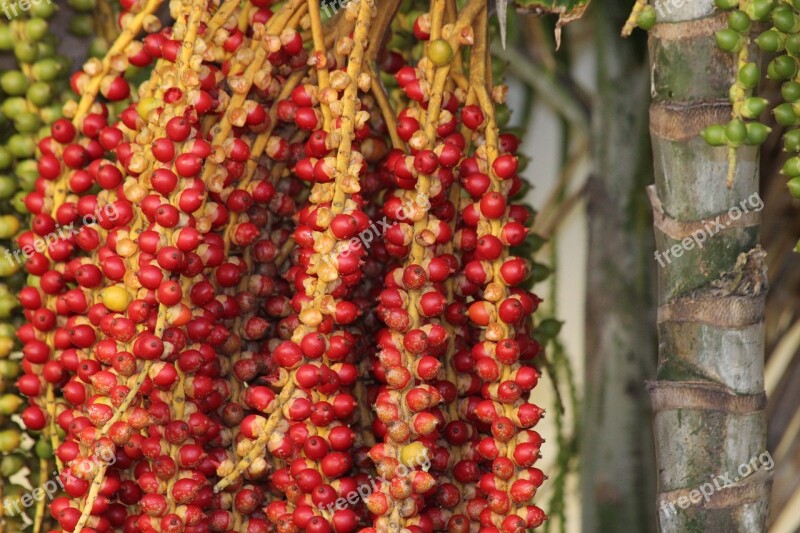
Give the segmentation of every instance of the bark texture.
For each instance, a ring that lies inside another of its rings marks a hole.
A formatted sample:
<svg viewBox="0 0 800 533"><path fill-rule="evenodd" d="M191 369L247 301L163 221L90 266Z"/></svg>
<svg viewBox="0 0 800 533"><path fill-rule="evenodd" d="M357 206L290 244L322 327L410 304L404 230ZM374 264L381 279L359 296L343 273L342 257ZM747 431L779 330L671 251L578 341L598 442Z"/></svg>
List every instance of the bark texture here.
<svg viewBox="0 0 800 533"><path fill-rule="evenodd" d="M656 483L653 435L650 426L651 411L646 396L645 382L655 376L657 347L655 327L655 265L650 259L653 243L646 186L653 179L647 128L648 84L649 78L642 32L627 40L620 39L618 33L630 10L630 3L617 0L603 0L591 10L598 62L598 96L593 117L593 147L595 174L590 177L588 189L589 244L586 331L586 379L581 456L583 531L600 533L614 531L655 532L655 502Z"/></svg>
<svg viewBox="0 0 800 533"><path fill-rule="evenodd" d="M766 450L766 402L763 377L764 337L764 303L767 287L764 254L758 245L760 215L756 148L738 149L735 183L727 188L728 148L711 148L698 134L707 125L730 121L728 90L737 72L733 56L717 49L713 33L726 25L724 14L714 13L712 0L699 0L659 11L660 18L650 35L651 86L652 100L650 114L656 183L648 190L653 205L656 248L660 253L658 329L659 341L658 380L649 384L653 409L659 480L658 521L662 532L760 532L766 529L770 483L769 473L760 466L759 459Z"/></svg>

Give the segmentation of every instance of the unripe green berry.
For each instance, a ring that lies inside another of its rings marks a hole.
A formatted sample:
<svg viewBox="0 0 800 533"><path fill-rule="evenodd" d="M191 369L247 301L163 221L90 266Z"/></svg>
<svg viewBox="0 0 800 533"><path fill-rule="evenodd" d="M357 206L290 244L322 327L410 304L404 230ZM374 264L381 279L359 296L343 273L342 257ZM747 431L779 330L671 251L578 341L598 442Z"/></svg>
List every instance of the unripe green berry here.
<svg viewBox="0 0 800 533"><path fill-rule="evenodd" d="M738 78L740 82L745 88L752 89L758 85L761 74L760 70L757 64L751 62L744 65L739 72Z"/></svg>
<svg viewBox="0 0 800 533"><path fill-rule="evenodd" d="M728 13L728 27L740 33L745 33L751 28L751 21L748 15L744 12L740 10L736 10Z"/></svg>
<svg viewBox="0 0 800 533"><path fill-rule="evenodd" d="M25 200L26 196L32 191L21 190L14 195L10 202L12 206L17 213L24 214L28 214L27 205L26 207ZM33 277L34 280L38 280L38 277Z"/></svg>
<svg viewBox="0 0 800 533"><path fill-rule="evenodd" d="M63 117L63 106L57 102L56 104L44 107L40 110L40 115L44 123L49 125L53 123L57 120ZM45 135L45 137L49 135L49 133Z"/></svg>
<svg viewBox="0 0 800 533"><path fill-rule="evenodd" d="M16 116L14 120L15 129L20 133L33 133L41 127L41 121L38 115L28 111L24 111Z"/></svg>
<svg viewBox="0 0 800 533"><path fill-rule="evenodd" d="M737 119L733 119L726 125L725 130L726 136L730 144L735 146L739 145L745 141L747 136L747 132L746 127L742 121Z"/></svg>
<svg viewBox="0 0 800 533"><path fill-rule="evenodd" d="M649 31L655 25L657 21L657 16L656 11L651 5L646 5L639 14L636 22L638 27L645 31Z"/></svg>
<svg viewBox="0 0 800 533"><path fill-rule="evenodd" d="M788 102L793 103L800 99L800 83L792 81L789 81L782 84L781 91L781 95L784 101Z"/></svg>
<svg viewBox="0 0 800 533"><path fill-rule="evenodd" d="M0 199L5 200L9 199L16 193L17 189L17 184L15 180L10 176L4 175L0 175Z"/></svg>
<svg viewBox="0 0 800 533"><path fill-rule="evenodd" d="M36 146L36 142L32 135L15 134L9 138L7 146L12 155L18 159L28 159L34 157Z"/></svg>
<svg viewBox="0 0 800 533"><path fill-rule="evenodd" d="M17 42L14 47L14 53L18 62L27 64L31 64L35 62L39 56L39 48L37 44L32 42Z"/></svg>
<svg viewBox="0 0 800 533"><path fill-rule="evenodd" d="M17 70L9 70L0 76L0 88L7 94L11 96L19 96L26 93L29 83L27 77L21 72ZM7 113L8 116L11 116Z"/></svg>
<svg viewBox="0 0 800 533"><path fill-rule="evenodd" d="M46 58L38 60L32 67L32 74L35 80L46 82L50 82L57 78L62 70L62 66L56 58Z"/></svg>
<svg viewBox="0 0 800 533"><path fill-rule="evenodd" d="M764 111L769 103L767 99L756 97L749 97L743 102L741 112L744 117L748 119L757 119Z"/></svg>
<svg viewBox="0 0 800 533"><path fill-rule="evenodd" d="M775 30L770 29L760 34L755 40L756 44L762 51L770 53L776 53L784 48L784 36Z"/></svg>
<svg viewBox="0 0 800 533"><path fill-rule="evenodd" d="M15 40L12 28L8 24L0 23L0 51L9 51L13 49Z"/></svg>
<svg viewBox="0 0 800 533"><path fill-rule="evenodd" d="M783 136L784 149L788 152L800 152L800 129L796 129L785 132Z"/></svg>
<svg viewBox="0 0 800 533"><path fill-rule="evenodd" d="M497 83L499 83L505 79L506 63L501 59L496 57L492 57L491 64L493 80L498 80Z"/></svg>
<svg viewBox="0 0 800 533"><path fill-rule="evenodd" d="M92 36L94 31L92 16L88 14L77 14L70 19L68 26L68 31L73 35L84 38Z"/></svg>
<svg viewBox="0 0 800 533"><path fill-rule="evenodd" d="M784 164L781 170L783 174L793 178L800 176L800 156L795 156L788 159Z"/></svg>
<svg viewBox="0 0 800 533"><path fill-rule="evenodd" d="M37 42L38 56L39 59L53 58L57 54L57 49L55 44L44 42Z"/></svg>
<svg viewBox="0 0 800 533"><path fill-rule="evenodd" d="M717 44L721 50L728 52L738 52L741 48L744 42L744 40L740 34L734 30L730 29L722 29L724 30L717 31L715 35Z"/></svg>
<svg viewBox="0 0 800 533"><path fill-rule="evenodd" d="M794 177L787 181L787 187L791 195L796 198L800 198L800 177ZM799 251L796 247L794 251Z"/></svg>
<svg viewBox="0 0 800 533"><path fill-rule="evenodd" d="M783 126L795 126L800 122L794 112L792 104L784 103L774 107L773 113L777 122Z"/></svg>
<svg viewBox="0 0 800 533"><path fill-rule="evenodd" d="M34 190L33 189L35 182L38 176L37 162L32 159L21 161L18 162L15 168L15 172L20 182L20 186L23 190L28 191Z"/></svg>
<svg viewBox="0 0 800 533"><path fill-rule="evenodd" d="M715 124L705 128L701 131L701 135L708 144L712 146L722 146L726 145L728 141L724 126L719 124Z"/></svg>
<svg viewBox="0 0 800 533"><path fill-rule="evenodd" d="M791 79L797 74L798 68L797 61L793 58L787 55L783 55L775 58L769 63L767 71L770 79L781 81Z"/></svg>
<svg viewBox="0 0 800 533"><path fill-rule="evenodd" d="M0 476L7 478L21 470L24 466L25 462L24 457L19 454L13 454L3 456L0 462Z"/></svg>
<svg viewBox="0 0 800 533"><path fill-rule="evenodd" d="M29 39L36 41L43 39L49 30L47 21L42 18L35 17L28 20L25 25L25 32Z"/></svg>
<svg viewBox="0 0 800 533"><path fill-rule="evenodd" d="M56 2L50 2L41 1L37 2L32 2L30 12L31 16L47 19L49 18L56 12L57 8Z"/></svg>
<svg viewBox="0 0 800 533"><path fill-rule="evenodd" d="M800 28L800 17L794 14L791 8L783 6L775 9L772 13L772 20L774 28L783 33L789 34L790 33L796 33Z"/></svg>
<svg viewBox="0 0 800 533"><path fill-rule="evenodd" d="M10 168L13 163L13 158L11 154L6 147L0 145L0 170L6 170Z"/></svg>
<svg viewBox="0 0 800 533"><path fill-rule="evenodd" d="M31 85L26 93L26 98L34 105L41 108L49 104L52 98L52 91L49 84L42 82L36 82Z"/></svg>
<svg viewBox="0 0 800 533"><path fill-rule="evenodd" d="M747 133L747 137L745 141L745 144L752 146L760 145L764 143L771 130L772 129L763 124L756 122L746 123Z"/></svg>
<svg viewBox="0 0 800 533"><path fill-rule="evenodd" d="M743 7L752 20L767 21L775 6L775 0L754 0Z"/></svg>
<svg viewBox="0 0 800 533"><path fill-rule="evenodd" d="M511 115L510 111L506 105L497 105L495 108L495 121L497 126L501 128L505 127L508 123L510 119Z"/></svg>
<svg viewBox="0 0 800 533"><path fill-rule="evenodd" d="M26 100L22 97L16 96L7 98L3 101L1 106L3 115L7 118L12 120L19 113L26 109ZM2 85L2 78L0 78L0 85Z"/></svg>
<svg viewBox="0 0 800 533"><path fill-rule="evenodd" d="M740 0L715 0L715 4L718 9L723 10L727 10L732 9L738 6Z"/></svg>
<svg viewBox="0 0 800 533"><path fill-rule="evenodd" d="M784 45L787 52L788 53L796 57L800 56L800 34L793 34L786 37Z"/></svg>
<svg viewBox="0 0 800 533"><path fill-rule="evenodd" d="M109 49L108 42L104 39L100 37L97 37L91 41L89 48L89 57L96 57L101 59L105 56Z"/></svg>
<svg viewBox="0 0 800 533"><path fill-rule="evenodd" d="M37 442L35 446L35 452L37 456L41 459L50 459L53 455L53 449L51 444L48 439L40 438Z"/></svg>
<svg viewBox="0 0 800 533"><path fill-rule="evenodd" d="M88 13L92 11L95 7L95 0L68 0L67 4L76 11L84 13Z"/></svg>

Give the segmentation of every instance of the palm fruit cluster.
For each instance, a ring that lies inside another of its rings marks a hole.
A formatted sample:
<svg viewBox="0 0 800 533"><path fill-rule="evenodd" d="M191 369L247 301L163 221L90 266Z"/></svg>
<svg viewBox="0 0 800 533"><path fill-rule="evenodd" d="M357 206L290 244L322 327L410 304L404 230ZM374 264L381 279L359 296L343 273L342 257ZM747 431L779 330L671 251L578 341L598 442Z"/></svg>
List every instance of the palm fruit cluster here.
<svg viewBox="0 0 800 533"><path fill-rule="evenodd" d="M800 54L800 7L795 2L772 0L716 0L716 6L727 13L727 27L716 33L717 44L722 50L736 54L738 59L738 72L730 91L733 112L731 121L726 124L712 125L701 133L708 143L714 146L728 146L730 151L729 184L735 169L735 150L742 145L761 145L771 131L763 122L763 114L770 110L776 123L783 128L781 135L785 151L791 154L781 170L788 178L787 186L793 196L800 197L800 140L800 111L797 107L800 97L800 79L798 73ZM767 78L780 84L780 99L773 103L757 94L762 75L755 53L756 48L772 57L767 66Z"/></svg>
<svg viewBox="0 0 800 533"><path fill-rule="evenodd" d="M171 0L122 0L118 34L104 57L91 59L69 79L80 100L66 104L37 147L36 174L24 200L31 226L15 239L20 251L47 240L46 249L24 254L28 285L19 294L26 322L16 332L24 347L20 389L29 403L21 415L29 432L50 441L64 491L47 505L54 532L194 532L523 531L540 526L547 517L532 501L545 476L535 465L544 439L533 429L544 412L527 399L540 376L532 364L539 352L531 316L541 300L526 288L532 265L511 251L526 240L531 214L515 200L523 189L516 136L498 130L507 88L495 82L488 50L490 19L485 1L439 1L400 8L401 1L353 0L325 19L317 0ZM150 73L143 83L132 88L131 66ZM168 6L167 24L156 15Z"/></svg>
<svg viewBox="0 0 800 533"><path fill-rule="evenodd" d="M28 423L27 411L20 408L26 403L15 382L24 371L20 362L21 354L14 333L22 319L17 296L25 281L23 266L24 256L13 253L13 241L26 222L24 197L34 190L38 174L36 158L38 140L49 133L51 125L62 116L62 107L69 95L70 61L58 52L58 40L51 32L51 23L56 10L54 4L38 3L17 17L0 22L0 61L3 67L0 77L0 279L0 412L0 475L2 479L0 517L5 533L21 531L26 524L42 527L44 506L21 505L20 498L26 493L20 483L38 484L46 476L52 451L45 434L36 435L32 447L24 445L20 423Z"/></svg>

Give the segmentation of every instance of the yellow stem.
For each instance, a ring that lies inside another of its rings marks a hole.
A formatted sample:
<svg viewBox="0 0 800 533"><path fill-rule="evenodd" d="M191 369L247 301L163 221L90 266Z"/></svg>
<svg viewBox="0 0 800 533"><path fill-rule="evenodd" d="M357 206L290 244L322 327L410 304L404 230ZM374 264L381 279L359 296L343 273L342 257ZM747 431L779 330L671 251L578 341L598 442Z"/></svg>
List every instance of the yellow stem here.
<svg viewBox="0 0 800 533"><path fill-rule="evenodd" d="M60 445L56 423L56 407L53 384L48 382L46 393L46 399L45 403L49 421L49 430L51 445L54 451L57 450ZM56 455L56 463L59 471L64 467L60 459Z"/></svg>
<svg viewBox="0 0 800 533"><path fill-rule="evenodd" d="M626 37L630 36L634 29L636 28L639 15L642 11L648 4L648 0L637 0L633 7L632 11L624 25L621 34L622 37Z"/></svg>
<svg viewBox="0 0 800 533"><path fill-rule="evenodd" d="M149 0L141 12L136 15L127 28L122 31L103 59L100 70L86 85L82 91L82 95L72 120L73 125L80 129L84 118L95 101L103 79L111 69L111 58L125 49L141 30L144 19L157 10L163 0ZM52 216L56 217L56 210L64 203L67 193L67 179L70 173L64 169L54 185L54 191Z"/></svg>
<svg viewBox="0 0 800 533"><path fill-rule="evenodd" d="M4 497L4 487L5 481L1 476L0 479L0 533L4 533L6 520L5 519L5 504L3 503ZM34 533L39 533L39 530L34 530Z"/></svg>
<svg viewBox="0 0 800 533"><path fill-rule="evenodd" d="M137 376L131 388L126 397L120 405L115 411L112 417L99 431L98 438L104 436L109 430L112 425L121 418L128 408L138 392L141 386L147 377L149 369L152 365L152 361L146 361Z"/></svg>
<svg viewBox="0 0 800 533"><path fill-rule="evenodd" d="M37 500L37 503L35 511L33 529L33 533L40 533L43 524L45 511L46 502L44 498ZM48 462L45 458L40 458L39 463L39 480L40 486L44 486L47 478L48 466ZM0 523L4 522L0 518ZM1 529L0 533L2 533Z"/></svg>
<svg viewBox="0 0 800 533"><path fill-rule="evenodd" d="M90 515L93 506L103 482L105 478L105 474L107 465L103 464L99 467L99 471L93 480L90 489L83 507L81 516L74 529L74 531L82 531Z"/></svg>
<svg viewBox="0 0 800 533"><path fill-rule="evenodd" d="M208 25L209 33L211 36L225 23L237 7L241 4L240 0L225 0L224 4L220 7L212 17ZM246 9L241 11L246 12Z"/></svg>
<svg viewBox="0 0 800 533"><path fill-rule="evenodd" d="M156 11L161 4L163 0L148 0L148 2L142 10L134 17L129 26L124 29L117 38L109 50L102 62L102 67L100 72L94 76L84 89L77 110L73 119L73 123L76 127L80 126L85 115L88 111L95 100L103 78L107 75L111 67L111 60L114 55L122 53L125 49L141 30L144 19Z"/></svg>
<svg viewBox="0 0 800 533"><path fill-rule="evenodd" d="M333 199L331 203L331 215L342 214L345 204L346 194L342 185L346 179L352 151L352 143L354 135L356 103L358 90L357 81L362 69L362 64L364 57L364 47L371 17L372 0L360 0L359 9L353 40L353 48L348 59L347 74L349 81L342 98L343 104L343 110L341 118L340 134L341 138L337 153ZM327 282L316 278L316 286L313 292L315 303L326 293Z"/></svg>
<svg viewBox="0 0 800 533"><path fill-rule="evenodd" d="M327 62L327 52L325 44L320 12L319 0L308 0L308 9L311 27L314 51L319 54L324 62L321 66L316 68L319 92L319 97L329 86L329 72ZM326 103L320 101L320 105L324 121L324 131L330 131L332 118L330 108Z"/></svg>
<svg viewBox="0 0 800 533"><path fill-rule="evenodd" d="M243 458L238 463L233 471L218 482L214 487L214 492L218 493L238 480L257 457L261 456L265 452L267 440L283 416L282 407L291 397L295 390L296 385L290 378L283 388L280 394L273 403L273 410L270 414L264 427L262 433L254 442L252 450Z"/></svg>
<svg viewBox="0 0 800 533"><path fill-rule="evenodd" d="M752 91L745 88L738 78L731 89L731 93L733 112L733 119L738 120L743 120L741 111L745 99ZM728 189L732 188L734 183L737 164L736 147L731 146L728 150L728 169L726 179L726 185ZM749 62L749 37L747 37L747 42L740 50L737 57L737 71L740 71Z"/></svg>

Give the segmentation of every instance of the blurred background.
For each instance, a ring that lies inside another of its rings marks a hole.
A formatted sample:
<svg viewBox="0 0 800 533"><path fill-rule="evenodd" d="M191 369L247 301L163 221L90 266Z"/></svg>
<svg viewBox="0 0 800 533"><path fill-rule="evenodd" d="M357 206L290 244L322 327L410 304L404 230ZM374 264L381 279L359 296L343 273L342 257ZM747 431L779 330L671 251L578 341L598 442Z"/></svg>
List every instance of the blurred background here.
<svg viewBox="0 0 800 533"><path fill-rule="evenodd" d="M539 493L537 503L551 514L545 532L656 532L656 477L650 406L645 381L654 380L657 360L656 313L656 275L651 208L644 188L654 181L648 127L649 79L646 33L638 29L626 40L619 35L633 5L633 1L594 0L582 18L565 26L558 51L554 39L555 17L539 18L509 11L506 48L497 38L494 56L508 64L510 125L528 127L523 146L529 160L524 175L532 185L527 197L538 212L535 230L545 241L535 254L539 280L535 291L545 300L539 310L555 337L547 341L545 375L533 397L548 413L537 429L546 438L541 467L550 477ZM773 131L761 154L761 198L765 201L760 240L768 255L770 291L766 311L766 390L769 400L768 450L775 462L769 533L800 532L800 386L800 259L794 249L800 235L800 204L789 195L779 171L785 159L779 139L781 127L772 122ZM779 87L768 82L762 91L767 99L778 94Z"/></svg>

